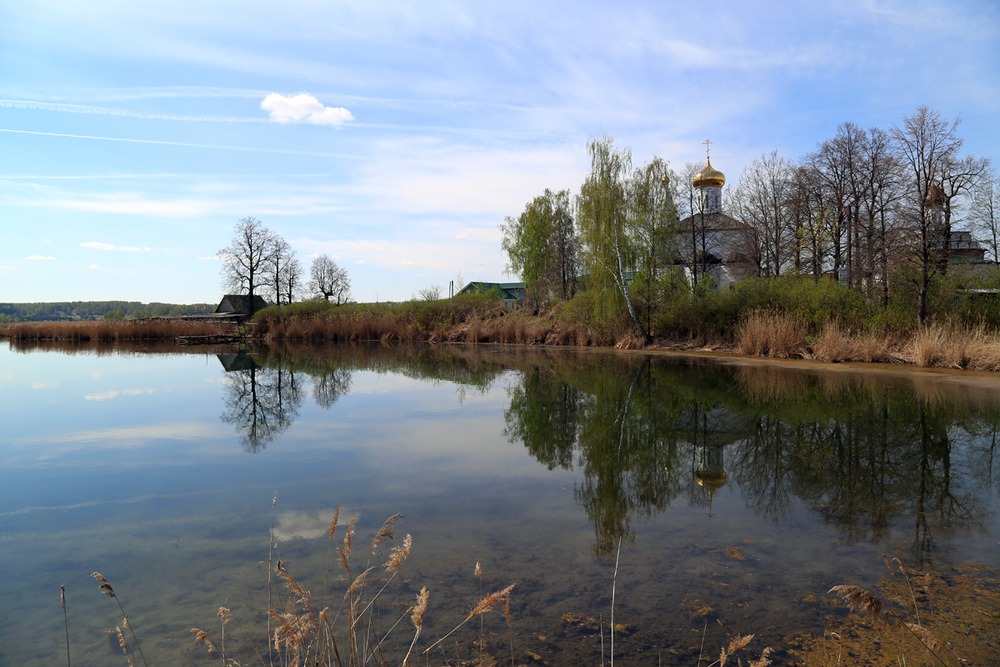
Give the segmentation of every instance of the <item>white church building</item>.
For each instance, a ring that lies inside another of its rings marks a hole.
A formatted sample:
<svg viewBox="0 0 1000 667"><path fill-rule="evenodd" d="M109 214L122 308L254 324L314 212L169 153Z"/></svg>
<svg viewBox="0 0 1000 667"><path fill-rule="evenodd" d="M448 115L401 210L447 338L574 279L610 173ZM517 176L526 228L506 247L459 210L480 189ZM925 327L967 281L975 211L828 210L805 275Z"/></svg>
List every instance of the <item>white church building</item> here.
<svg viewBox="0 0 1000 667"><path fill-rule="evenodd" d="M677 242L679 264L683 265L687 280L693 287L709 275L720 289L752 274L753 270L744 251L748 237L749 228L743 223L722 212L722 189L726 182L724 174L713 167L707 153L705 167L693 176L692 184L698 192L698 210L680 221Z"/></svg>

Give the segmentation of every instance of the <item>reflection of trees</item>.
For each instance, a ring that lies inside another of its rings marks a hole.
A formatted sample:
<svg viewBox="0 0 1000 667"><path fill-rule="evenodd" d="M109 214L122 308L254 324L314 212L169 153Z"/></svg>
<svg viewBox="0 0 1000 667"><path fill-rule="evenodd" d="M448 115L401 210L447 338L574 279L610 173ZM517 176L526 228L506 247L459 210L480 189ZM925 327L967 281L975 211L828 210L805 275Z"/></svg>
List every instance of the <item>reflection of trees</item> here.
<svg viewBox="0 0 1000 667"><path fill-rule="evenodd" d="M473 347L447 351L428 346L343 345L324 346L282 345L271 349L263 348L253 352L221 352L216 355L227 372L222 420L235 426L244 450L254 453L265 447L292 424L305 397L299 381L304 374L312 377L312 396L319 407L329 408L350 391L354 370L366 370L378 373L397 373L416 378L455 382L461 387L469 386L484 390L510 366L509 359L492 357Z"/></svg>
<svg viewBox="0 0 1000 667"><path fill-rule="evenodd" d="M313 375L313 396L318 406L325 408L330 408L342 396L349 393L352 380L352 372L343 368L336 368L329 371Z"/></svg>
<svg viewBox="0 0 1000 667"><path fill-rule="evenodd" d="M679 467L676 442L662 427L665 422L659 418L658 404L650 383L648 359L637 365L621 364L619 359L610 359L609 363L587 368L581 386L575 386L538 367L526 369L522 385L511 389L511 404L506 413L506 435L513 442L522 442L537 459L548 466L570 468L576 451L585 476L574 492L575 498L585 509L595 526L597 554L610 552L620 539L631 539L630 517L647 515L665 509L678 490L677 479L671 472Z"/></svg>
<svg viewBox="0 0 1000 667"><path fill-rule="evenodd" d="M583 393L554 375L536 366L525 371L522 383L509 389L510 405L505 414L506 427L504 432L510 441L523 443L530 453L551 470L557 467L572 469L572 456L577 437L577 423L582 405Z"/></svg>
<svg viewBox="0 0 1000 667"><path fill-rule="evenodd" d="M295 372L282 367L266 368L260 366L246 353L224 365L235 369L228 372L225 387L223 421L233 425L240 437L241 445L245 451L253 453L261 450L279 434L290 426L297 415L302 402L302 394Z"/></svg>
<svg viewBox="0 0 1000 667"><path fill-rule="evenodd" d="M981 497L995 485L992 467L972 462L993 462L1000 419L996 405L940 386L932 394L907 382L803 373L772 368L720 366L599 357L585 365L548 371L536 365L523 370L523 382L511 389L504 433L549 467L579 468L583 475L574 496L595 525L597 553L606 553L622 538L630 538L632 519L663 511L687 488L689 503L709 504L714 489L730 480L737 485L747 505L765 517L778 518L789 511L796 498L821 514L849 542L886 540L891 526L914 526L914 560L924 560L931 554L936 534L980 524L984 513ZM692 466L679 465L690 457Z"/></svg>

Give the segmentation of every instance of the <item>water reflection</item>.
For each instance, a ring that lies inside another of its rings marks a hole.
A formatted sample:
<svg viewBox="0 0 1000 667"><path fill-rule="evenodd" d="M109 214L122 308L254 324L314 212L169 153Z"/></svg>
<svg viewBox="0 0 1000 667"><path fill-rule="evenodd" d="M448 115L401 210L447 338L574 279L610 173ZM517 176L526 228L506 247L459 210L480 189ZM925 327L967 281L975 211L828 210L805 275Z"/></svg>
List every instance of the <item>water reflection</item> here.
<svg viewBox="0 0 1000 667"><path fill-rule="evenodd" d="M923 564L935 551L935 537L952 531L982 529L997 478L993 471L1000 413L996 394L931 380L920 374L894 379L865 374L807 372L760 365L727 365L694 359L499 350L345 346L330 348L287 348L266 354L218 356L227 373L223 420L235 426L244 450L255 453L277 438L296 418L304 397L302 377L310 377L314 403L328 409L351 390L353 374L360 370L455 383L460 397L467 391L485 390L510 368L519 371L508 383L509 404L504 414L504 435L550 469L561 468L582 473L573 496L593 524L595 554L609 554L620 541L633 542L635 521L664 512L675 502L704 508L707 518L715 516L714 498L726 488L760 516L779 521L804 504L833 526L844 543L882 543L894 528L909 527L913 561Z"/></svg>
<svg viewBox="0 0 1000 667"><path fill-rule="evenodd" d="M295 372L279 363L276 367L262 368L251 355L245 352L230 354L219 354L218 358L227 372L223 395L224 409L221 420L234 426L244 451L255 453L264 448L294 422L303 400L302 391Z"/></svg>
<svg viewBox="0 0 1000 667"><path fill-rule="evenodd" d="M679 500L706 507L711 517L713 496L725 485L733 485L757 514L777 520L787 515L801 500L835 526L845 542L882 542L891 523L907 523L913 531L911 548L915 562L925 562L935 549L934 536L948 531L981 529L987 514L988 493L997 483L991 468L996 454L997 409L995 396L986 402L936 385L932 393L924 383L886 382L869 377L813 375L767 367L728 367L696 362L668 363L611 358L571 370L525 369L523 383L512 388L505 433L512 442L521 442L539 461L550 467L579 467L585 475L574 494L594 524L596 553L608 553L619 541L632 539L631 521L638 517L660 512Z"/></svg>

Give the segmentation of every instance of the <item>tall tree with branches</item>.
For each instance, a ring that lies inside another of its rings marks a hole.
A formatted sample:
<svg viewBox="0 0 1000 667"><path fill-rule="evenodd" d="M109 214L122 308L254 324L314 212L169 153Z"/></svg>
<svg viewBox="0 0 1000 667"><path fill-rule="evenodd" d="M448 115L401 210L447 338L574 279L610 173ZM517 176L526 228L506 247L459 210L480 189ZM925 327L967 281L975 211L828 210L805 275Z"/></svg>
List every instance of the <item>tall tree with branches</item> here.
<svg viewBox="0 0 1000 667"><path fill-rule="evenodd" d="M295 292L301 284L301 265L296 258L294 251L284 238L274 235L273 240L273 248L267 263L267 282L275 304L280 305L292 303Z"/></svg>
<svg viewBox="0 0 1000 667"><path fill-rule="evenodd" d="M944 196L940 184L948 164L957 161L963 142L957 132L960 120L947 121L937 112L921 105L912 115L904 117L902 125L892 128L892 134L898 154L908 174L907 195L904 201L905 212L913 237L913 251L919 267L917 316L920 324L927 323L927 299L932 279L939 265L941 252L948 246L944 237L945 223L943 216Z"/></svg>
<svg viewBox="0 0 1000 667"><path fill-rule="evenodd" d="M573 296L577 278L577 255L578 243L571 211L568 190L556 192L546 189L543 194L534 198L517 218L507 217L501 226L503 250L508 254L507 272L519 274L525 284L528 301L536 308L543 307L553 298L567 299Z"/></svg>
<svg viewBox="0 0 1000 667"><path fill-rule="evenodd" d="M984 240L995 265L1000 267L1000 177L992 167L979 180L973 191L971 214L973 224Z"/></svg>
<svg viewBox="0 0 1000 667"><path fill-rule="evenodd" d="M346 270L338 266L335 261L326 255L320 255L313 260L310 271L310 290L315 294L322 297L328 301L334 300L337 305L345 304L350 298L350 289L351 285L349 276Z"/></svg>
<svg viewBox="0 0 1000 667"><path fill-rule="evenodd" d="M629 293L627 269L634 266L634 251L627 233L629 214L626 181L631 172L631 153L628 149L616 150L610 137L599 140L593 139L588 143L588 151L591 157L591 171L582 186L577 201L577 221L586 250L585 260L589 286L598 296L597 302L602 311L616 307L623 302L634 325L645 341L652 339L641 320Z"/></svg>
<svg viewBox="0 0 1000 667"><path fill-rule="evenodd" d="M227 292L248 295L251 304L268 281L267 268L275 250L276 235L259 220L253 217L247 217L238 221L234 228L234 236L229 246L218 251L217 256L222 262L222 281Z"/></svg>

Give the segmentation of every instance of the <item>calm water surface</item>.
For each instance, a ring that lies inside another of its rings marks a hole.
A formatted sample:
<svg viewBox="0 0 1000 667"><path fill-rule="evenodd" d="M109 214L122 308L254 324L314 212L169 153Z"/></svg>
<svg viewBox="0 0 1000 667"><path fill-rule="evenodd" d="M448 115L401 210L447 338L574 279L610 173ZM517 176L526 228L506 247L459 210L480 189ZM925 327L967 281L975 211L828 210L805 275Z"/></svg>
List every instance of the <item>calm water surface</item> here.
<svg viewBox="0 0 1000 667"><path fill-rule="evenodd" d="M456 625L485 592L516 582L512 604L517 662L536 654L550 664L601 664L601 639L578 616L608 625L615 585L616 655L622 664L695 664L702 640L716 648L735 634L757 633L759 648L797 632L819 632L832 612L826 590L840 582L871 586L885 571L883 552L914 567L944 568L969 561L998 566L1000 378L921 372L828 371L681 357L491 348L300 347L251 354L201 349L185 353L18 350L2 347L0 351L0 557L5 566L0 623L0 665L65 665L65 638L58 586L65 584L73 665L124 664L106 633L121 621L115 602L101 595L89 573L100 570L119 592L151 665L215 665L191 639L190 627L217 628L216 608L228 605L251 633L266 602L266 566L272 521L278 555L314 594L323 588L330 518L339 504L342 517L356 515L362 545L389 514L403 513L396 535L413 534L413 556L386 595L386 617L394 619L422 586L429 587L428 641ZM485 621L501 656L510 648L501 614ZM437 660L469 658L469 649L451 646ZM478 626L457 639L466 648L479 634ZM482 562L483 584L472 572Z"/></svg>

